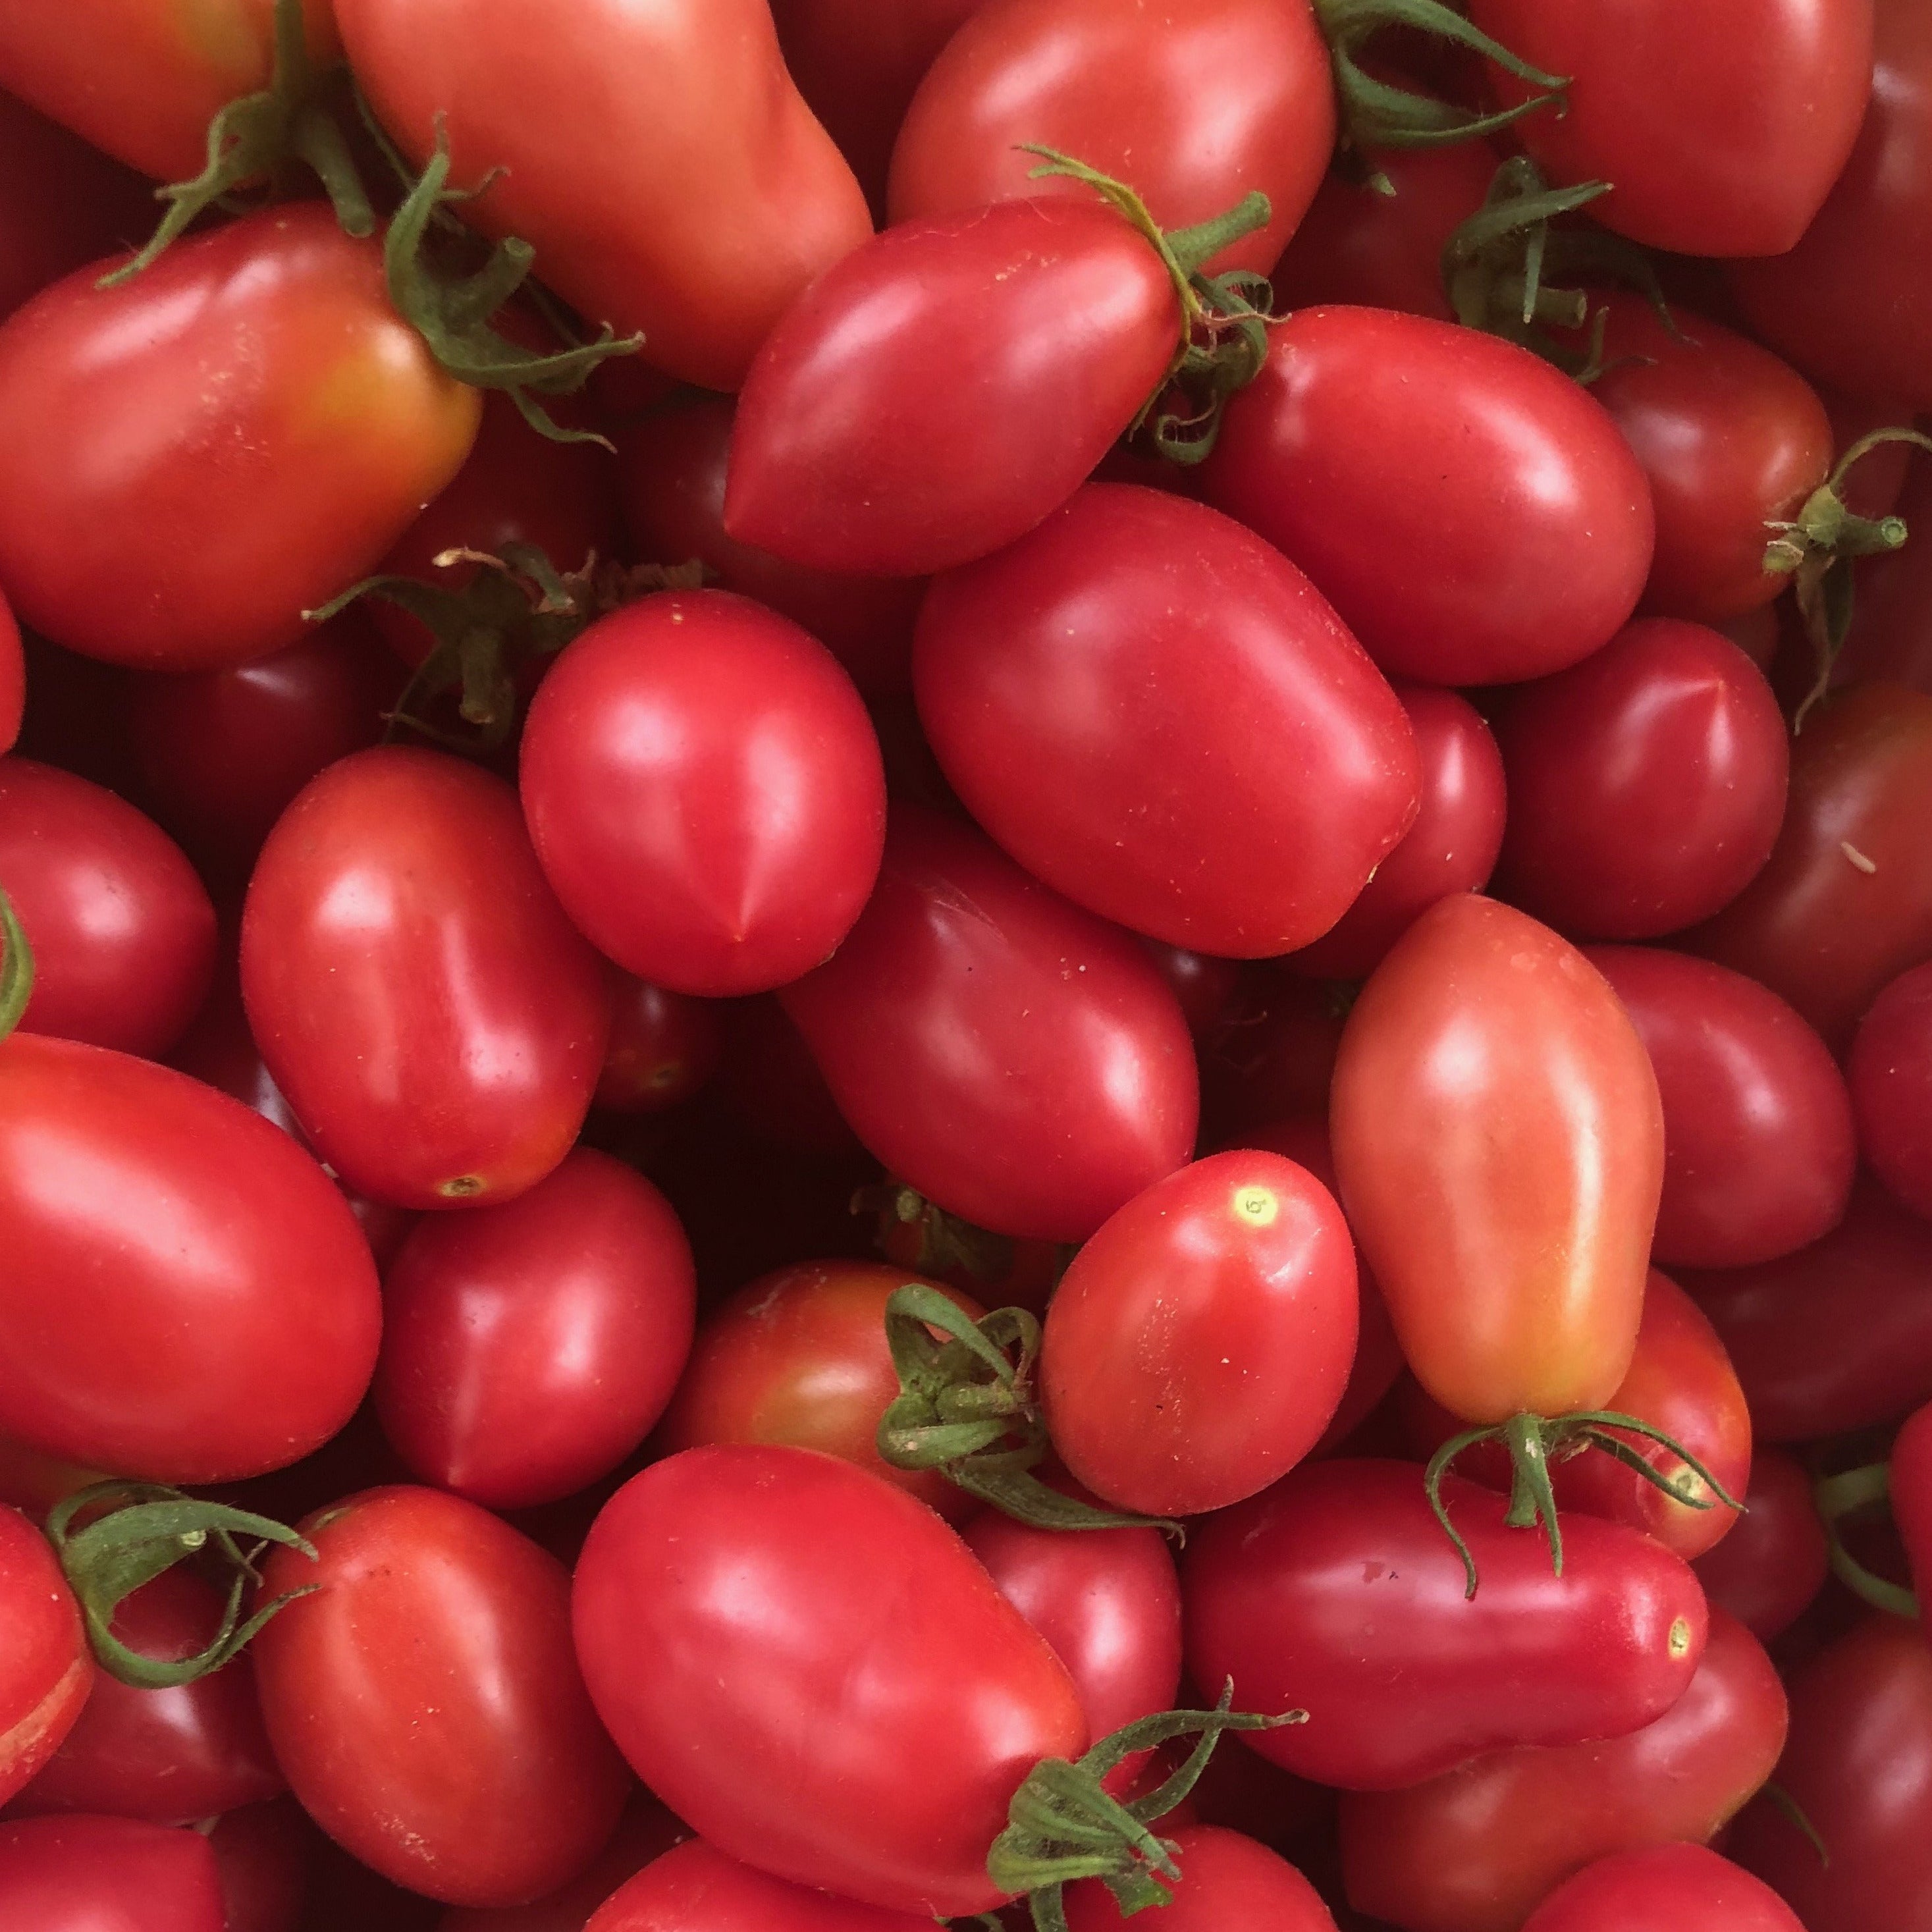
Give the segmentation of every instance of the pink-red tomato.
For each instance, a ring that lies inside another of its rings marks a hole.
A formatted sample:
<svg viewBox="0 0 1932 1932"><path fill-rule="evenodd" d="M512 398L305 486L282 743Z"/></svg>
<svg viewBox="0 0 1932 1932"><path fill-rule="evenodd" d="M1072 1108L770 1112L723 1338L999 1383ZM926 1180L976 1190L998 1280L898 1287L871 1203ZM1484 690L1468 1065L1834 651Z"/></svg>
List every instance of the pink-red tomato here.
<svg viewBox="0 0 1932 1932"><path fill-rule="evenodd" d="M1720 1543L1696 1559L1694 1566L1711 1604L1738 1619L1766 1644L1788 1629L1816 1595L1828 1576L1828 1539L1813 1502L1811 1478L1793 1456L1776 1448L1760 1447L1754 1454L1744 1497L1747 1506Z"/></svg>
<svg viewBox="0 0 1932 1932"><path fill-rule="evenodd" d="M715 1071L722 1052L724 1029L718 1008L709 1002L671 992L629 975L622 975L615 990L611 1029L594 1097L596 1107L625 1114L654 1114L678 1106L701 1090Z"/></svg>
<svg viewBox="0 0 1932 1932"><path fill-rule="evenodd" d="M1238 1832L1208 1825L1195 1825L1166 1833L1182 1876L1170 1883L1173 1898L1158 1922L1163 1932L1334 1932L1335 1922L1318 1893L1297 1868L1268 1847ZM1082 1880L1067 1889L1064 1905L1070 1932L1113 1932L1128 1922L1105 1886L1097 1880Z"/></svg>
<svg viewBox="0 0 1932 1932"><path fill-rule="evenodd" d="M1640 1924L1648 1932L1807 1932L1786 1905L1763 1882L1703 1846L1672 1844L1612 1855L1588 1867L1552 1892L1528 1920L1523 1932L1624 1932Z"/></svg>
<svg viewBox="0 0 1932 1932"><path fill-rule="evenodd" d="M216 1858L201 1834L127 1819L84 1815L0 1822L0 1923L30 1932L224 1932L226 1916Z"/></svg>
<svg viewBox="0 0 1932 1932"><path fill-rule="evenodd" d="M86 1652L80 1612L50 1547L33 1524L15 1508L0 1506L0 1612L5 1640L0 1645L0 1803L10 1798L36 1776L70 1732L88 1696L95 1673Z"/></svg>
<svg viewBox="0 0 1932 1932"><path fill-rule="evenodd" d="M611 1895L590 1917L583 1932L927 1932L931 1916L880 1907L798 1886L730 1858L704 1839L693 1839L654 1860Z"/></svg>
<svg viewBox="0 0 1932 1932"><path fill-rule="evenodd" d="M1859 1024L1846 1065L1860 1150L1871 1167L1898 1199L1922 1216L1932 1219L1932 963L1903 973L1880 993Z"/></svg>
<svg viewBox="0 0 1932 1932"><path fill-rule="evenodd" d="M851 681L828 652L789 620L726 591L702 590L651 596L605 616L565 650L533 700L522 742L519 782L525 815L544 872L577 926L626 970L677 992L708 997L752 994L783 986L826 958L856 920L876 878L885 819L885 779L874 732Z"/></svg>

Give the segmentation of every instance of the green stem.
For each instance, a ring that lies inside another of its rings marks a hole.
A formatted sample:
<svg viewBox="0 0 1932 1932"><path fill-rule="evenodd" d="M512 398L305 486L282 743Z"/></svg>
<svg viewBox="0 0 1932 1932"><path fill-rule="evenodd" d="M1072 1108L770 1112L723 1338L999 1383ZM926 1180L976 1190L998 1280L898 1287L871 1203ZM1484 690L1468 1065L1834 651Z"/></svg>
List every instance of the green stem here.
<svg viewBox="0 0 1932 1932"><path fill-rule="evenodd" d="M3 1040L17 1028L32 997L36 968L31 946L4 889L0 889L0 1040Z"/></svg>
<svg viewBox="0 0 1932 1932"><path fill-rule="evenodd" d="M1827 1530L1829 1562L1834 1575L1862 1600L1892 1615L1912 1621L1920 1618L1921 1607L1914 1592L1874 1574L1855 1557L1843 1540L1840 1525L1845 1517L1889 1501L1890 1487L1888 1464L1866 1465L1818 1481L1814 1486L1814 1502Z"/></svg>

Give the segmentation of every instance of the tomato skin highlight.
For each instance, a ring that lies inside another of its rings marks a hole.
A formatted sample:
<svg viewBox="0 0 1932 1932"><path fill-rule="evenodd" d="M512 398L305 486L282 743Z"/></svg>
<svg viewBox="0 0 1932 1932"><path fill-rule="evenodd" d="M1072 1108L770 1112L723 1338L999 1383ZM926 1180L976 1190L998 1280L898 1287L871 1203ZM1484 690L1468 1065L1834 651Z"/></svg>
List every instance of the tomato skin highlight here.
<svg viewBox="0 0 1932 1932"><path fill-rule="evenodd" d="M1921 1216L1932 1219L1932 964L1903 973L1880 993L1859 1025L1846 1064L1860 1148L1868 1162L1896 1198Z"/></svg>
<svg viewBox="0 0 1932 1932"><path fill-rule="evenodd" d="M1523 1932L1616 1932L1638 1923L1657 1932L1806 1932L1776 1893L1730 1861L1700 1845L1673 1844L1631 1850L1599 1861L1558 1887L1531 1916Z"/></svg>
<svg viewBox="0 0 1932 1932"><path fill-rule="evenodd" d="M1168 1832L1182 1874L1160 1922L1166 1932L1221 1932L1234 1925L1263 1932L1334 1932L1335 1922L1315 1888L1288 1861L1238 1832L1196 1824ZM1082 1880L1068 1888L1064 1901L1070 1932L1114 1932L1125 1922L1117 1904L1100 1880Z"/></svg>
<svg viewBox="0 0 1932 1932"><path fill-rule="evenodd" d="M134 1820L82 1815L0 1822L0 1921L38 1932L120 1932L121 1928L140 1928L140 1932L224 1932L224 1906L215 1856L200 1832L160 1827Z"/></svg>
<svg viewBox="0 0 1932 1932"><path fill-rule="evenodd" d="M594 1912L582 1932L928 1932L930 1916L881 1908L798 1886L733 1859L701 1838L692 1840L652 1861Z"/></svg>
<svg viewBox="0 0 1932 1932"><path fill-rule="evenodd" d="M1795 1457L1778 1449L1761 1446L1755 1450L1744 1496L1748 1507L1720 1544L1696 1559L1694 1564L1710 1604L1742 1622L1762 1642L1768 1643L1792 1624L1816 1597L1829 1573L1827 1538L1813 1502L1811 1478Z"/></svg>
<svg viewBox="0 0 1932 1932"><path fill-rule="evenodd" d="M0 1658L0 1804L10 1799L35 1778L72 1730L88 1697L94 1679L80 1610L50 1546L32 1523L15 1508L0 1508L0 1607L4 1607L7 1643Z"/></svg>

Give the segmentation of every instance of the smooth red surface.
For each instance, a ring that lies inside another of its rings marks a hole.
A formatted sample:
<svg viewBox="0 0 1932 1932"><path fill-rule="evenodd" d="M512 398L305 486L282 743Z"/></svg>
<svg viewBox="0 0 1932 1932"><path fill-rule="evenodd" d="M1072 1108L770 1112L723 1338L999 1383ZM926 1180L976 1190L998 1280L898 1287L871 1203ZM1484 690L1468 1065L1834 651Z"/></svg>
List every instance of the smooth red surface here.
<svg viewBox="0 0 1932 1932"><path fill-rule="evenodd" d="M225 1910L222 1932L297 1932L307 1893L311 1853L321 1838L292 1798L286 1796L225 1812L208 1827L205 1835L216 1858Z"/></svg>
<svg viewBox="0 0 1932 1932"><path fill-rule="evenodd" d="M1648 1932L1807 1932L1792 1912L1768 1886L1726 1859L1701 1846L1677 1844L1619 1853L1592 1864L1557 1888L1530 1916L1523 1932L1624 1932L1640 1924Z"/></svg>
<svg viewBox="0 0 1932 1932"><path fill-rule="evenodd" d="M1716 1546L1695 1560L1694 1568L1712 1605L1730 1614L1767 1644L1788 1628L1816 1597L1828 1574L1828 1540L1813 1503L1811 1478L1794 1456L1774 1448L1759 1447L1753 1456L1745 1496L1748 1508Z"/></svg>
<svg viewBox="0 0 1932 1932"><path fill-rule="evenodd" d="M22 722L25 702L25 668L19 630L3 592L0 592L0 754L11 750L17 738Z"/></svg>
<svg viewBox="0 0 1932 1932"><path fill-rule="evenodd" d="M584 1932L923 1932L932 1923L930 1916L880 1908L796 1886L732 1858L700 1838L677 1847L652 1862L628 1882L591 1917Z"/></svg>
<svg viewBox="0 0 1932 1932"><path fill-rule="evenodd" d="M615 989L611 1030L594 1098L597 1107L626 1114L652 1114L679 1106L701 1089L715 1072L723 1050L724 1026L719 1010L709 1002L671 992L625 974Z"/></svg>
<svg viewBox="0 0 1932 1932"><path fill-rule="evenodd" d="M0 1823L0 1923L34 1932L224 1932L225 1913L216 1858L200 1834L118 1818L83 1815Z"/></svg>
<svg viewBox="0 0 1932 1932"><path fill-rule="evenodd" d="M1314 1888L1296 1868L1265 1846L1237 1832L1210 1826L1189 1826L1168 1834L1182 1875L1159 1922L1164 1932L1226 1932L1235 1925L1252 1932L1334 1932L1334 1920ZM1109 1932L1128 1922L1102 1882L1084 1880L1069 1888L1064 1900L1070 1932Z"/></svg>
<svg viewBox="0 0 1932 1932"><path fill-rule="evenodd" d="M1932 963L1904 973L1881 992L1860 1024L1846 1064L1861 1153L1897 1198L1921 1215L1932 1219Z"/></svg>
<svg viewBox="0 0 1932 1932"><path fill-rule="evenodd" d="M88 1657L80 1611L50 1546L28 1518L11 1507L0 1508L0 1610L4 1610L5 1644L0 1653L0 1803L12 1797L33 1779L70 1732L88 1696L94 1672Z"/></svg>

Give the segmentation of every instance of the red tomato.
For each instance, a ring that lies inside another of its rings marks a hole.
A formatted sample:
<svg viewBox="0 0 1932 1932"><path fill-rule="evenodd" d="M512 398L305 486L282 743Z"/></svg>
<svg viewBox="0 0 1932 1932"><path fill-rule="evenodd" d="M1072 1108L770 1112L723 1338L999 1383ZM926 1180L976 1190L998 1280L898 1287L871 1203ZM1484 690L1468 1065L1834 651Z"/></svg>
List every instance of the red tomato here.
<svg viewBox="0 0 1932 1932"><path fill-rule="evenodd" d="M626 1114L656 1114L680 1106L702 1089L715 1071L723 1048L723 1025L717 1007L707 1002L669 991L625 974L616 988L611 1030L594 1098L597 1107Z"/></svg>
<svg viewBox="0 0 1932 1932"><path fill-rule="evenodd" d="M1614 634L1635 607L1651 564L1653 517L1643 472L1606 412L1568 377L1513 343L1424 318L1340 306L1304 310L1271 332L1270 359L1256 382L1230 402L1220 442L1203 469L1208 499L1279 547L1309 574L1385 672L1431 683L1469 685L1514 681L1552 673L1588 656Z"/></svg>
<svg viewBox="0 0 1932 1932"><path fill-rule="evenodd" d="M1563 1745L1629 1732L1659 1717L1685 1693L1705 1646L1705 1601L1688 1565L1633 1529L1580 1515L1568 1520L1566 1569L1556 1578L1540 1543L1505 1528L1503 1498L1453 1475L1444 1479L1443 1497L1481 1570L1482 1589L1466 1602L1464 1567L1436 1522L1416 1464L1340 1460L1306 1465L1259 1497L1196 1527L1184 1564L1187 1661L1197 1682L1234 1681L1236 1707L1273 1712L1299 1706L1310 1713L1307 1724L1247 1735L1246 1745L1296 1774L1350 1790L1396 1790L1506 1744Z"/></svg>
<svg viewBox="0 0 1932 1932"><path fill-rule="evenodd" d="M0 755L11 750L17 739L22 722L25 698L25 670L19 631L4 594L0 592Z"/></svg>
<svg viewBox="0 0 1932 1932"><path fill-rule="evenodd" d="M403 1207L445 1208L511 1198L553 1171L577 1137L605 1051L611 996L603 964L566 919L539 869L511 789L478 769L436 752L389 746L340 760L305 788L272 833L250 883L241 934L242 979L250 1023L268 1069L317 1150L353 1189Z"/></svg>
<svg viewBox="0 0 1932 1932"><path fill-rule="evenodd" d="M1932 1218L1932 963L1904 973L1881 992L1859 1025L1846 1066L1856 1114L1859 1146L1868 1162L1897 1198L1922 1216Z"/></svg>
<svg viewBox="0 0 1932 1932"><path fill-rule="evenodd" d="M1610 983L1645 1042L1662 1094L1665 1133L1664 1183L1652 1250L1663 1266L1728 1267L1768 1261L1821 1238L1841 1219L1852 1188L1858 1155L1846 1084L1821 1040L1787 1004L1754 980L1707 962L1657 947L1594 946L1585 955Z"/></svg>
<svg viewBox="0 0 1932 1932"><path fill-rule="evenodd" d="M1663 1114L1647 1054L1610 988L1577 951L1522 914L1474 895L1457 895L1425 913L1377 969L1351 1011L1336 1067L1331 1114L1334 1158L1351 1225L1387 1300L1406 1354L1423 1386L1460 1418L1478 1424L1601 1408L1628 1368L1640 1319L1648 1250L1663 1173Z"/></svg>
<svg viewBox="0 0 1932 1932"><path fill-rule="evenodd" d="M370 1490L305 1520L302 1528L321 1552L319 1565L296 1556L302 1574L269 1559L262 1587L271 1593L313 1582L319 1591L290 1606L255 1638L253 1648L268 1733L290 1785L316 1822L362 1862L412 1890L451 1903L481 1906L520 1904L556 1888L588 1864L612 1832L626 1795L624 1769L592 1712L569 1648L568 1576L554 1558L476 1504L429 1490L400 1486Z"/></svg>
<svg viewBox="0 0 1932 1932"><path fill-rule="evenodd" d="M1144 946L1179 1001L1191 1034L1198 1044L1214 1036L1228 1012L1240 984L1241 968L1237 962L1160 942L1148 940Z"/></svg>
<svg viewBox="0 0 1932 1932"><path fill-rule="evenodd" d="M477 432L480 396L437 368L423 339L389 305L380 242L346 237L326 202L272 208L182 242L131 281L104 289L90 267L49 288L0 327L0 422L14 453L0 490L0 578L20 618L60 644L113 663L170 670L214 670L268 655L303 635L304 616L363 577L464 460Z"/></svg>
<svg viewBox="0 0 1932 1932"><path fill-rule="evenodd" d="M201 1834L120 1818L81 1816L0 1822L0 1923L39 1932L224 1932L224 1907L215 1857Z"/></svg>
<svg viewBox="0 0 1932 1932"><path fill-rule="evenodd" d="M1856 601L1851 628L1838 662L1835 680L1841 684L1889 680L1932 694L1932 542L1909 542L1900 550L1864 560L1858 567ZM1896 506L1910 527L1923 534L1932 526L1932 465L1915 456L1906 483Z"/></svg>
<svg viewBox="0 0 1932 1932"><path fill-rule="evenodd" d="M515 235L533 244L543 278L592 323L644 333L649 361L681 379L718 389L736 388L762 340L800 290L868 236L871 222L857 182L790 82L764 0L682 0L642 10L620 0L596 0L574 9L564 31L544 0L339 0L336 14L355 73L383 123L418 166L446 133L454 183L472 187L500 170L488 194L465 206L467 220L493 236Z"/></svg>
<svg viewBox="0 0 1932 1932"><path fill-rule="evenodd" d="M1170 1834L1182 1875L1159 1922L1162 1932L1229 1932L1235 1926L1258 1932L1334 1932L1334 1920L1312 1884L1288 1861L1242 1834L1208 1826L1192 1826ZM1098 1880L1084 1880L1069 1888L1065 1902L1069 1932L1110 1932L1126 1922L1116 1901Z"/></svg>
<svg viewBox="0 0 1932 1932"><path fill-rule="evenodd" d="M106 1479L105 1472L53 1457L8 1437L0 1436L0 1503L26 1513L34 1522L41 1522L53 1505L72 1492Z"/></svg>
<svg viewBox="0 0 1932 1932"><path fill-rule="evenodd" d="M86 1652L80 1613L50 1546L26 1517L13 1508L0 1508L0 1615L4 1615L4 1642L0 1648L0 1803L10 1799L38 1774L70 1732L87 1701L95 1673Z"/></svg>
<svg viewBox="0 0 1932 1932"><path fill-rule="evenodd" d="M584 1932L927 1932L932 1922L928 1915L881 1908L798 1886L731 1858L702 1839L694 1839L654 1860L609 1898L591 1917Z"/></svg>
<svg viewBox="0 0 1932 1932"><path fill-rule="evenodd" d="M1599 1860L1558 1887L1530 1916L1523 1932L1622 1932L1640 1923L1649 1932L1807 1932L1772 1890L1729 1861L1700 1846L1673 1844L1633 1850Z"/></svg>
<svg viewBox="0 0 1932 1932"><path fill-rule="evenodd" d="M1932 1403L1910 1417L1894 1442L1889 1462L1890 1502L1895 1524L1909 1562L1915 1587L1926 1597L1932 1597Z"/></svg>
<svg viewBox="0 0 1932 1932"><path fill-rule="evenodd" d="M1042 1756L1077 1757L1088 1738L1078 1694L1064 1668L950 1528L910 1497L838 1460L797 1448L740 1445L692 1450L653 1466L621 1489L593 1526L576 1572L574 1610L578 1653L600 1714L646 1784L722 1851L756 1858L761 1870L894 1910L946 1916L986 1910L1000 1900L986 1863L1015 1790Z"/></svg>
<svg viewBox="0 0 1932 1932"><path fill-rule="evenodd" d="M1744 1497L1747 1506L1720 1544L1696 1559L1694 1568L1710 1604L1740 1621L1766 1644L1790 1627L1817 1594L1828 1574L1828 1544L1813 1502L1811 1479L1794 1457L1774 1448L1759 1448L1754 1455Z"/></svg>
<svg viewBox="0 0 1932 1932"><path fill-rule="evenodd" d="M216 952L215 914L207 891L182 852L152 821L113 794L50 766L13 757L0 762L0 878L34 955L34 986L21 1023L27 1030L155 1058L164 1054L185 1030L208 991Z"/></svg>
<svg viewBox="0 0 1932 1932"><path fill-rule="evenodd" d="M1039 1367L1040 1396L1054 1448L1076 1479L1108 1503L1142 1514L1178 1516L1222 1508L1267 1486L1306 1455L1325 1430L1347 1384L1358 1335L1358 1306L1353 1246L1339 1207L1315 1175L1274 1154L1238 1151L1212 1155L1158 1181L1114 1214L1073 1258L1048 1307Z"/></svg>
<svg viewBox="0 0 1932 1932"><path fill-rule="evenodd" d="M1405 1791L1345 1796L1341 1808L1341 1850L1349 1902L1358 1910L1409 1932L1517 1932L1533 1907L1563 1880L1595 1859L1652 1844L1707 1841L1769 1777L1784 1740L1787 1714L1783 1689L1761 1646L1739 1624L1714 1611L1703 1659L1684 1696L1644 1728L1606 1742L1497 1751Z"/></svg>
<svg viewBox="0 0 1932 1932"><path fill-rule="evenodd" d="M291 1797L226 1811L206 1827L205 1834L216 1859L225 1909L222 1932L298 1932L309 1876L310 1854L320 1837Z"/></svg>
<svg viewBox="0 0 1932 1932"><path fill-rule="evenodd" d="M1188 1159L1197 1129L1198 1093L1192 1042L1174 995L1133 940L1041 886L973 832L936 817L902 808L894 812L878 890L857 926L832 961L783 991L782 1005L804 1036L843 1114L881 1163L944 1208L997 1233L1060 1240L1082 1240L1119 1207Z"/></svg>
<svg viewBox="0 0 1932 1932"><path fill-rule="evenodd" d="M17 1034L0 1045L0 1224L8 1230L8 1276L0 1300L0 1430L56 1456L158 1481L204 1484L232 1480L290 1464L328 1439L349 1420L368 1383L381 1320L377 1286L368 1246L338 1190L298 1145L237 1103L175 1072L99 1048Z"/></svg>
<svg viewBox="0 0 1932 1932"><path fill-rule="evenodd" d="M1496 878L1498 892L1574 937L1637 940L1670 933L1712 914L1738 895L1765 864L1777 840L1786 796L1790 752L1784 722L1765 676L1730 640L1703 626L1665 619L1636 622L1584 662L1510 693L1495 719L1511 802Z"/></svg>
<svg viewBox="0 0 1932 1932"><path fill-rule="evenodd" d="M885 784L876 737L855 688L829 652L788 620L728 592L701 591L656 595L601 619L562 652L532 703L522 742L520 783L525 814L544 872L576 925L626 970L677 992L710 997L755 993L785 984L826 958L850 929L875 881L885 821Z"/></svg>

